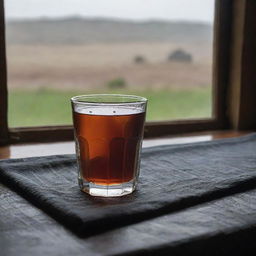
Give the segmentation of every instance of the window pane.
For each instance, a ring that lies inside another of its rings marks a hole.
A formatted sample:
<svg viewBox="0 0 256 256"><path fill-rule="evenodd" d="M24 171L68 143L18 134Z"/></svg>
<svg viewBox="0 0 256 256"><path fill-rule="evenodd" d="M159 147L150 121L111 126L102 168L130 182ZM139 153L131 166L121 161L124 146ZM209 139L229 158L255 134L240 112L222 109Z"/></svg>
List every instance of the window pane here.
<svg viewBox="0 0 256 256"><path fill-rule="evenodd" d="M6 9L8 74L9 80L9 123L11 127L67 124L71 124L70 97L75 95L93 93L120 93L142 95L148 98L149 102L147 120L169 120L211 117L212 109L212 52L214 0L131 0L127 1L113 0L97 0L93 1L77 0L40 0L36 1L28 0L8 0L5 4Z"/></svg>

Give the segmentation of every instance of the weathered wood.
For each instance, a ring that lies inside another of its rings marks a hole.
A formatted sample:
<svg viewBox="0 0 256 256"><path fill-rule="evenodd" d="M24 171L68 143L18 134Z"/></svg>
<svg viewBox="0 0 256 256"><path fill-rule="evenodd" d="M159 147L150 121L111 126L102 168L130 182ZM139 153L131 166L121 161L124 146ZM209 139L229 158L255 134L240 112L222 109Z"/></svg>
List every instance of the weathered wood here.
<svg viewBox="0 0 256 256"><path fill-rule="evenodd" d="M0 1L0 145L6 144L8 141L8 121L7 116L8 108L8 104L7 99L8 101L7 88L7 76L6 57L5 36L5 28L4 9L4 5L3 1Z"/></svg>

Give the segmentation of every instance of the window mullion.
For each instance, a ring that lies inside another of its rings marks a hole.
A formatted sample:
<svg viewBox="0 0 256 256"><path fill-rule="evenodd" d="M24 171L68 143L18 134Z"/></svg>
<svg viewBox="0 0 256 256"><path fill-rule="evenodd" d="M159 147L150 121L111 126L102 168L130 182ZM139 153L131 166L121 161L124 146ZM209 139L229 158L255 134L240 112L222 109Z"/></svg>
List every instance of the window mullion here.
<svg viewBox="0 0 256 256"><path fill-rule="evenodd" d="M5 35L5 26L4 5L4 0L0 0L0 144L6 144L8 141L8 120L7 116L8 106L8 101L7 82L7 69L6 56Z"/></svg>

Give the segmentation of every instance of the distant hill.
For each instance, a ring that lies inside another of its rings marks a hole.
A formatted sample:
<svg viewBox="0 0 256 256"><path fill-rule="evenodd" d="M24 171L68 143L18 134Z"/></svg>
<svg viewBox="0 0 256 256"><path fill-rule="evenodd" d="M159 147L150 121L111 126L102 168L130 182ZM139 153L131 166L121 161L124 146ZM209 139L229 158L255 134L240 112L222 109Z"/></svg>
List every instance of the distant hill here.
<svg viewBox="0 0 256 256"><path fill-rule="evenodd" d="M175 22L155 20L142 22L128 20L108 19L104 19L96 18L94 19L70 17L71 18L55 19L15 20L7 22L7 28L6 35L8 44L47 44L71 44L103 43L120 42L179 42L207 42L212 40L212 28L211 24L182 22Z"/></svg>

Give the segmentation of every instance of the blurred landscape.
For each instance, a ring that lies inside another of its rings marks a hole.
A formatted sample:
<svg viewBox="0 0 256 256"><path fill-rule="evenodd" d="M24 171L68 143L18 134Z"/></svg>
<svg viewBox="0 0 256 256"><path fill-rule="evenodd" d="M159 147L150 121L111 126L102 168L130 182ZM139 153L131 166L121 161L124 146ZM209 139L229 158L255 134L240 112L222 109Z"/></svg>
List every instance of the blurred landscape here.
<svg viewBox="0 0 256 256"><path fill-rule="evenodd" d="M20 126L62 124L71 123L69 100L70 96L88 93L126 93L143 95L150 98L150 102L148 120L155 120L188 118L211 117L212 40L213 30L211 24L187 22L175 22L160 20L138 21L114 19L70 17L59 19L51 19L47 18L20 20L8 20L6 33L8 65L8 74L10 93L10 126ZM31 115L27 115L26 109L34 109ZM52 110L47 110L50 105ZM167 107L172 111L166 111Z"/></svg>

